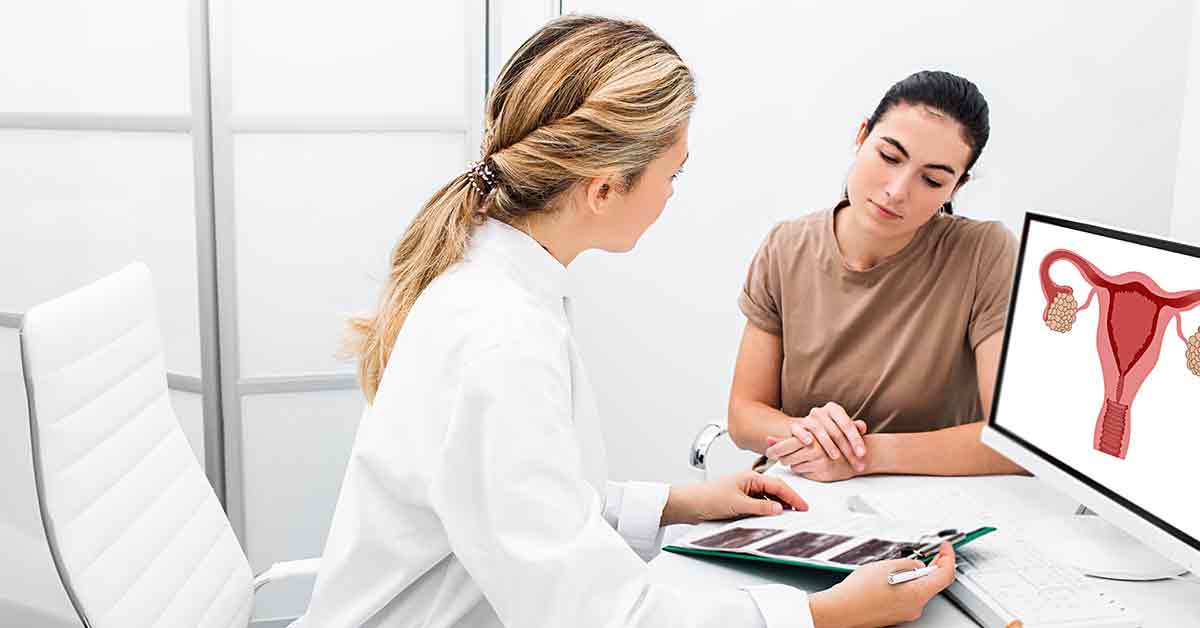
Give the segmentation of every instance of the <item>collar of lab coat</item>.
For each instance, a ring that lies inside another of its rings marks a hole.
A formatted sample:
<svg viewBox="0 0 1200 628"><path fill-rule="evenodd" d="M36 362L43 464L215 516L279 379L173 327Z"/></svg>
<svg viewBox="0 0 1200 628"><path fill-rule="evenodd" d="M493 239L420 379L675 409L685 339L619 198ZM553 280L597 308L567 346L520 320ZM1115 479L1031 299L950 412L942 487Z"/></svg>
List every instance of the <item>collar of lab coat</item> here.
<svg viewBox="0 0 1200 628"><path fill-rule="evenodd" d="M536 241L524 232L493 218L488 218L473 233L468 251L468 256L482 262L500 264L513 275L518 282L530 288L533 293L546 300L547 304L560 311L563 307L563 300L566 295L567 269Z"/></svg>

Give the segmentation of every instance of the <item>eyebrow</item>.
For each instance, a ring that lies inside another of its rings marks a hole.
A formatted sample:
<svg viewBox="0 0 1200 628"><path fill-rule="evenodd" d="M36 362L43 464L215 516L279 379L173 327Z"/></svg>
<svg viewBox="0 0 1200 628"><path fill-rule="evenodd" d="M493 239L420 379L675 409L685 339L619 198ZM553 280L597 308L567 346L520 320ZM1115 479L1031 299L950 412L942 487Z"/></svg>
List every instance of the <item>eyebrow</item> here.
<svg viewBox="0 0 1200 628"><path fill-rule="evenodd" d="M910 155L900 142L893 138L885 136L880 138L892 145L903 154L906 159L911 157ZM931 164L925 164L924 168L929 168L942 170L952 175L956 175L956 170L946 164L929 163Z"/></svg>

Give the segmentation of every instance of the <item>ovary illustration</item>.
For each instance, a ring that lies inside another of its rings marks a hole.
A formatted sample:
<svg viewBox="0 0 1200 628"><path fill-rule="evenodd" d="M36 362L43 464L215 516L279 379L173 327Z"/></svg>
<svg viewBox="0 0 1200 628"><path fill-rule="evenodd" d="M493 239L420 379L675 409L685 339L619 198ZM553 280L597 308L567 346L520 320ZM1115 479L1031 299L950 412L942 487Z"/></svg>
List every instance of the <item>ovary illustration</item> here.
<svg viewBox="0 0 1200 628"><path fill-rule="evenodd" d="M1094 297L1099 297L1100 317L1097 333L1097 348L1104 379L1105 398L1094 429L1093 448L1124 460L1128 451L1131 429L1130 409L1138 390L1157 362L1165 329L1174 320L1177 334L1186 344L1186 365L1192 374L1200 377L1200 329L1190 337L1184 337L1180 313L1200 305L1200 290L1167 293L1148 276L1139 272L1128 272L1113 276L1106 275L1077 253L1066 249L1056 249L1045 256L1040 265L1040 279L1047 304L1042 319L1051 330L1062 333L1070 331L1076 319L1076 313L1088 307ZM1057 284L1049 276L1050 265L1060 260L1070 261L1093 287L1083 305L1078 307L1071 287Z"/></svg>

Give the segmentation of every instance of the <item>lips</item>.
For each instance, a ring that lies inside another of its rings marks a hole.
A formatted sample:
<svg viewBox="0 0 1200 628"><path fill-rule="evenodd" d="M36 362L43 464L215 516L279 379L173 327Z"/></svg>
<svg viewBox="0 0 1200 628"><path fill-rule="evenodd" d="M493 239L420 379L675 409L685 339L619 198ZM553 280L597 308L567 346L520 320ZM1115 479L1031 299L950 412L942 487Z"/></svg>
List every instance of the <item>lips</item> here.
<svg viewBox="0 0 1200 628"><path fill-rule="evenodd" d="M881 213L891 218L898 219L902 219L903 216L891 210L884 206L874 202L875 201L869 201L879 209Z"/></svg>

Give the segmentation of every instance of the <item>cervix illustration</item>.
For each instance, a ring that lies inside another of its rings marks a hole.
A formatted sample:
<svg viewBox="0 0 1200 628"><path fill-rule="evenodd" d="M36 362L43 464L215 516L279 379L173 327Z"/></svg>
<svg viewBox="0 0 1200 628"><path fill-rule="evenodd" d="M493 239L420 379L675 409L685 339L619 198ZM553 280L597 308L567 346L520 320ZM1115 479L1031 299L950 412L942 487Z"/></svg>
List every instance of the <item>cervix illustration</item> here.
<svg viewBox="0 0 1200 628"><path fill-rule="evenodd" d="M1094 296L1099 295L1100 317L1097 334L1097 347L1104 380L1105 398L1093 433L1093 446L1097 450L1124 460L1129 448L1131 425L1130 407L1140 387L1157 362L1165 329L1173 318L1178 336L1186 343L1187 368L1196 376L1200 376L1200 329L1189 338L1184 338L1180 313L1200 304L1200 290L1167 293L1148 276L1139 272L1128 272L1113 276L1108 276L1075 252L1057 248L1046 255L1040 264L1040 278L1047 303L1042 319L1051 330L1064 333L1071 329L1077 312L1087 308ZM1078 307L1071 287L1056 284L1049 276L1050 265L1064 259L1072 263L1093 287L1082 307Z"/></svg>

